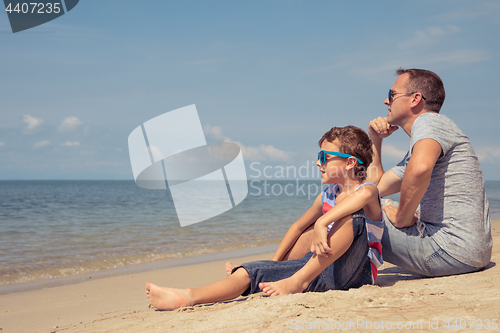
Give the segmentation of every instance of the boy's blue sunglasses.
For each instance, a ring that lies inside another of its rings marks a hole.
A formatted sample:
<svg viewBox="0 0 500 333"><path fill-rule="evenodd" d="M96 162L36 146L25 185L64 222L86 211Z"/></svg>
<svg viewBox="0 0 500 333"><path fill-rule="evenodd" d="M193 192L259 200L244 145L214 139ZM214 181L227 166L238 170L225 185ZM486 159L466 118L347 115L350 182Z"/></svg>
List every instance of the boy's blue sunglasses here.
<svg viewBox="0 0 500 333"><path fill-rule="evenodd" d="M320 162L320 164L324 164L325 163L327 158L326 157L327 154L336 156L344 158L353 157L355 157L359 164L363 164L363 162L358 158L352 155L347 154L338 152L327 151L321 150L318 154L318 159Z"/></svg>

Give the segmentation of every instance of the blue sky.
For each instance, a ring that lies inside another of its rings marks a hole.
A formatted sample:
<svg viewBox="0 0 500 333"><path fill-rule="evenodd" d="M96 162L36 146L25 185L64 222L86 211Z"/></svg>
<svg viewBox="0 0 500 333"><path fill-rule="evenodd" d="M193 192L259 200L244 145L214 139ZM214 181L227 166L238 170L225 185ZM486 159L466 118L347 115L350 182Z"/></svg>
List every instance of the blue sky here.
<svg viewBox="0 0 500 333"><path fill-rule="evenodd" d="M486 180L500 180L499 112L500 2L496 1L248 1L82 0L72 11L51 22L16 34L12 34L6 13L0 14L0 179L133 179L127 145L129 133L150 118L195 103L209 141L231 140L241 145L248 165L253 162L278 170L278 166L310 166L318 152L317 141L332 126L356 125L365 129L371 119L388 114L383 102L396 77L394 73L398 67L434 70L444 80L447 96L441 112L455 121L470 138L479 157ZM405 155L409 141L404 131L399 131L384 142L384 167L391 167Z"/></svg>

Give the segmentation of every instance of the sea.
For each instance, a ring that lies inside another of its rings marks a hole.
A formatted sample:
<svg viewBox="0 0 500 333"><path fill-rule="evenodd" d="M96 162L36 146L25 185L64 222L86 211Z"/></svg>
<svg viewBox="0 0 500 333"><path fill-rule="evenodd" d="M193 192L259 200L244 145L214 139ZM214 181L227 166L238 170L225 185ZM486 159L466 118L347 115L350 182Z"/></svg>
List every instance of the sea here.
<svg viewBox="0 0 500 333"><path fill-rule="evenodd" d="M106 271L156 262L161 262L226 251L232 252L279 243L291 224L299 218L310 206L323 187L319 181L296 180L253 180L248 183L249 193L245 200L231 210L205 221L184 227L180 226L169 190L149 190L138 187L134 181L42 180L18 181L0 181L0 288L32 282ZM485 184L492 218L500 218L500 181L487 181ZM195 201L192 209L196 209Z"/></svg>

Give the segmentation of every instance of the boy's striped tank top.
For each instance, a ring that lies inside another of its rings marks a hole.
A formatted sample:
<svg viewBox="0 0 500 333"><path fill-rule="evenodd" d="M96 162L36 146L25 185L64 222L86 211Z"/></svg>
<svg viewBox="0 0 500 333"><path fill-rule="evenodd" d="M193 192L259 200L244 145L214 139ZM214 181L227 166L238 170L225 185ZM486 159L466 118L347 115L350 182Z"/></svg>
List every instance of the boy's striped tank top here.
<svg viewBox="0 0 500 333"><path fill-rule="evenodd" d="M372 285L375 281L378 273L378 269L383 263L381 238L384 230L384 220L381 212L380 221L372 221L365 213L365 217L368 239L368 241L370 248L368 252L368 257L370 258L372 271ZM324 214L336 205L335 197L338 190L338 184L333 184L324 190L322 196L322 205L323 203L322 213ZM356 191L363 186L368 185L372 185L376 187L376 185L370 182L366 182L357 187L355 191ZM334 222L327 227L329 232L334 223ZM381 204L380 193L379 194L379 204Z"/></svg>

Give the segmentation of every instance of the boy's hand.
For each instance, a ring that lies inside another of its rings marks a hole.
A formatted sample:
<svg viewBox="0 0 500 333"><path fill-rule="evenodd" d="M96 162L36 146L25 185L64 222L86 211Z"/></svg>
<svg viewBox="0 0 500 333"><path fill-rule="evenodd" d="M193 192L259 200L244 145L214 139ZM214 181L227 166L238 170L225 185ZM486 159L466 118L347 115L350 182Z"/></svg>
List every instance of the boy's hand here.
<svg viewBox="0 0 500 333"><path fill-rule="evenodd" d="M328 232L326 226L323 226L316 222L313 233L313 240L311 246L311 251L317 255L321 255L328 258L328 254L332 252L331 248L329 246L327 240L327 236Z"/></svg>

